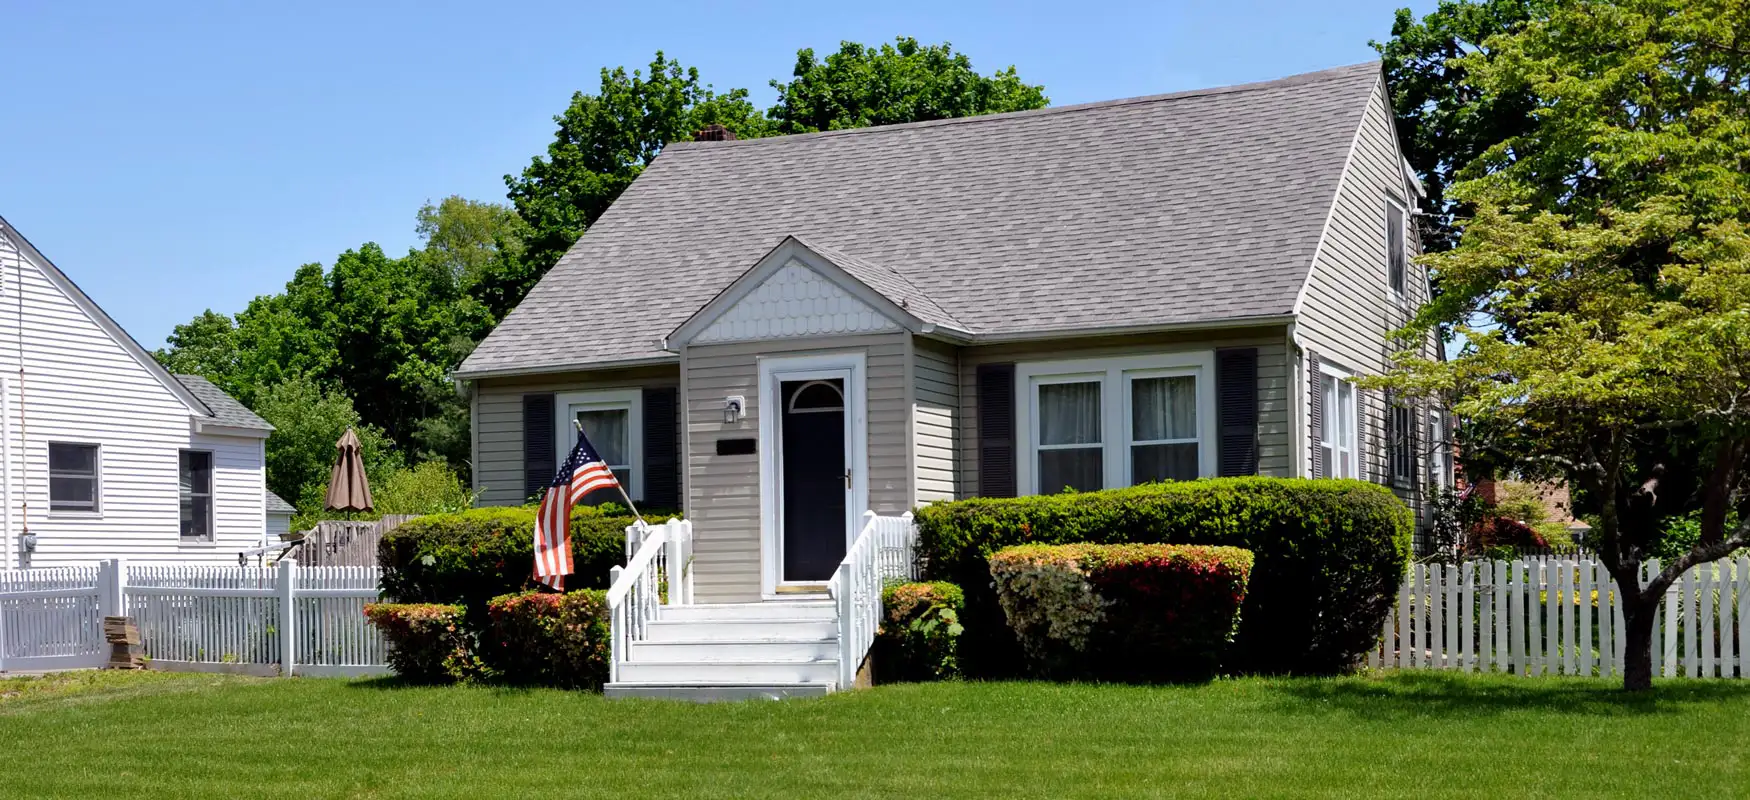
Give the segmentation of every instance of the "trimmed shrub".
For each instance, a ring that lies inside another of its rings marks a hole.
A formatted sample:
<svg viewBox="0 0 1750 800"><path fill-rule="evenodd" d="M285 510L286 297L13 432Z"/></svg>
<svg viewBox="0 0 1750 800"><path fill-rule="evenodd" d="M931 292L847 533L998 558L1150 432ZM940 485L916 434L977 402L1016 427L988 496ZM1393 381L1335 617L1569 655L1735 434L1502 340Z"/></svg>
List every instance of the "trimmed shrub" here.
<svg viewBox="0 0 1750 800"><path fill-rule="evenodd" d="M499 596L487 603L488 624L481 638L481 659L495 680L514 685L534 685L599 690L608 677L609 642L606 593L599 590L580 590L562 594L532 592Z"/></svg>
<svg viewBox="0 0 1750 800"><path fill-rule="evenodd" d="M1113 545L1077 544L1055 546L1034 544L1009 547L992 555L989 568L1004 612L1038 674L1058 679L1173 680L1207 680L1215 675L1225 650L1236 633L1253 563L1253 553L1236 547L1131 544Z"/></svg>
<svg viewBox="0 0 1750 800"><path fill-rule="evenodd" d="M883 617L872 647L875 679L881 683L950 680L960 677L958 661L958 642L963 629L959 620L964 607L964 595L959 587L945 582L895 584L883 590Z"/></svg>
<svg viewBox="0 0 1750 800"><path fill-rule="evenodd" d="M374 603L366 605L364 612L368 620L383 633L389 644L388 663L392 670L407 681L419 683L444 683L479 677L479 668L470 646L470 639L464 627L463 610L457 605Z"/></svg>
<svg viewBox="0 0 1750 800"><path fill-rule="evenodd" d="M1164 483L1097 492L1002 499L983 498L933 504L916 511L925 578L954 582L966 590L965 634L960 651L963 668L969 676L998 677L1014 673L1023 653L1005 621L990 579L988 558L996 551L1016 544L1147 543L1226 545L1252 550L1256 561L1239 633L1223 667L1230 672L1325 674L1351 669L1375 643L1409 557L1413 521L1409 510L1384 487L1355 480L1320 480L1247 477Z"/></svg>
<svg viewBox="0 0 1750 800"><path fill-rule="evenodd" d="M530 588L533 568L533 534L536 506L479 508L458 513L427 516L412 520L385 534L379 546L378 563L384 570L382 587L387 597L402 602L439 602L463 604L471 616L479 613L492 598ZM629 516L608 516L593 507L578 507L572 514L570 532L575 572L566 578L567 588L607 588L609 568L625 563L625 528L636 521ZM648 514L646 520L660 519Z"/></svg>

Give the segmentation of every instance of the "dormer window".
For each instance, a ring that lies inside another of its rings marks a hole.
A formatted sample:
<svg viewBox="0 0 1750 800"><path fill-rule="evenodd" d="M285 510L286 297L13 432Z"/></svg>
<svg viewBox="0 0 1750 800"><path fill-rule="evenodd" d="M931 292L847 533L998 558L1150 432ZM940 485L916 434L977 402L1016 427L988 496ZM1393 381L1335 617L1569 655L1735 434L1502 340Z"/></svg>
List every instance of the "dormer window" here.
<svg viewBox="0 0 1750 800"><path fill-rule="evenodd" d="M1388 265L1389 284L1395 296L1401 298L1406 295L1407 267L1407 246L1406 213L1405 208L1394 199L1388 199L1386 205L1386 242Z"/></svg>

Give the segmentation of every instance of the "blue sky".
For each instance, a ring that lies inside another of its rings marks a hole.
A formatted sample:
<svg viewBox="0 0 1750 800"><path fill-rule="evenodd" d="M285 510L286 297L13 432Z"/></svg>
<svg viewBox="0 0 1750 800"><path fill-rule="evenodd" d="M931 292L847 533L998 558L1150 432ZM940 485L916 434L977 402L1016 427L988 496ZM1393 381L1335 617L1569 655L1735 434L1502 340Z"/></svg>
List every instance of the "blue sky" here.
<svg viewBox="0 0 1750 800"><path fill-rule="evenodd" d="M203 308L235 313L256 295L278 291L299 263L321 262L370 240L397 254L416 244L414 213L422 203L452 194L503 201L503 174L518 171L550 141L552 121L574 90L594 91L601 66L643 66L657 48L699 70L716 88L748 87L762 109L774 98L767 81L788 76L801 46L829 52L844 38L873 44L904 34L929 42L950 41L984 72L1013 64L1027 81L1044 85L1053 103L1064 104L1243 82L1369 60L1368 40L1387 37L1394 8L1407 5L1424 13L1432 2L1263 0L1162 3L827 3L306 2L297 3L15 3L5 13L8 35L0 53L0 211L149 349Z"/></svg>

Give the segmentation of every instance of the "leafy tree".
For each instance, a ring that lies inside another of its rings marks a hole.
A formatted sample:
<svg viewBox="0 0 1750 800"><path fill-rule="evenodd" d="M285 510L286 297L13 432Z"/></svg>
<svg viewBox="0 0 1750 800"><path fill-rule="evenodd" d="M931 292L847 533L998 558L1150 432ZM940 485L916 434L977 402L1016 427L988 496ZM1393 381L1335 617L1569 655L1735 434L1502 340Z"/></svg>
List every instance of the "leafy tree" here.
<svg viewBox="0 0 1750 800"><path fill-rule="evenodd" d="M687 138L708 124L722 124L741 139L763 136L770 126L749 101L745 88L719 94L701 81L697 70L668 59L659 50L645 72L602 68L598 94L574 93L569 105L555 120L559 127L545 157L535 157L519 176L505 175L510 199L530 229L527 258L536 266L530 277L537 280L611 204L668 142Z"/></svg>
<svg viewBox="0 0 1750 800"><path fill-rule="evenodd" d="M1750 542L1750 252L1750 8L1734 0L1575 0L1488 42L1487 50L1462 57L1460 64L1486 95L1534 97L1537 124L1484 151L1452 190L1453 199L1474 209L1456 248L1427 259L1442 281L1443 294L1421 311L1414 328L1454 323L1466 339L1464 350L1447 362L1404 356L1393 375L1377 383L1451 398L1464 418L1468 461L1567 481L1598 521L1591 539L1625 599L1627 689L1650 688L1652 626L1659 601L1673 579ZM1669 563L1644 589L1638 580L1643 560L1659 552L1663 530L1692 513L1698 518L1695 544Z"/></svg>
<svg viewBox="0 0 1750 800"><path fill-rule="evenodd" d="M204 375L234 396L242 392L245 387L234 384L238 373L238 353L236 343L236 326L231 318L208 309L187 323L177 325L167 340L169 347L156 350L153 355L165 368L174 373Z"/></svg>
<svg viewBox="0 0 1750 800"><path fill-rule="evenodd" d="M1409 9L1397 10L1390 41L1369 43L1381 54L1391 92L1403 152L1423 182L1433 214L1420 220L1424 249L1434 251L1450 249L1456 242L1455 215L1463 212L1447 195L1448 188L1461 177L1460 170L1497 144L1526 132L1533 124L1533 99L1526 91L1487 91L1476 81L1464 56L1474 54L1491 55L1488 38L1520 29L1531 19L1546 17L1548 0L1443 0L1435 10L1418 20Z"/></svg>
<svg viewBox="0 0 1750 800"><path fill-rule="evenodd" d="M899 37L892 43L873 48L851 41L841 42L840 50L819 61L810 47L799 50L791 82L771 81L778 94L778 103L767 112L779 134L790 134L952 118L1042 108L1049 102L1041 86L1022 83L1013 66L984 77L975 71L967 55L953 52L951 44L921 46L915 38Z"/></svg>
<svg viewBox="0 0 1750 800"><path fill-rule="evenodd" d="M316 381L304 376L292 376L261 391L254 410L276 428L266 445L268 489L293 502L303 513L319 512L336 454L335 444L348 428L356 429L361 443L361 455L369 477L383 476L401 465L400 456L387 437L376 427L363 423L348 397L338 392L323 389Z"/></svg>

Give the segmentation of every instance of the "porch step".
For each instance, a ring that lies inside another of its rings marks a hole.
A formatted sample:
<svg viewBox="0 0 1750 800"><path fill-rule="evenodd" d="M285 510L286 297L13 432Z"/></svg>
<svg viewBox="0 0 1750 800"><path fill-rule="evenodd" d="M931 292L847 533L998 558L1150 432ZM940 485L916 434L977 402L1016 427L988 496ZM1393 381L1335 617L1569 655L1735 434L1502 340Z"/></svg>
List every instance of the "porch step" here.
<svg viewBox="0 0 1750 800"><path fill-rule="evenodd" d="M709 685L753 684L830 684L838 677L837 659L779 660L751 661L630 661L620 666L618 672L619 683L674 684L687 683Z"/></svg>
<svg viewBox="0 0 1750 800"><path fill-rule="evenodd" d="M717 604L700 604L681 606L664 606L661 611L661 619L665 621L689 622L702 621L809 619L818 620L836 620L836 605L830 601L772 601L759 603Z"/></svg>
<svg viewBox="0 0 1750 800"><path fill-rule="evenodd" d="M663 618L648 623L646 642L706 642L817 639L834 638L837 634L837 622L835 618L779 617L760 619L732 619L687 621L668 619L669 609L665 609Z"/></svg>
<svg viewBox="0 0 1750 800"><path fill-rule="evenodd" d="M815 683L746 684L734 683L638 683L616 682L604 686L604 697L611 699L634 698L654 698L703 702L758 700L776 700L797 697L813 697L828 694L835 688L833 684Z"/></svg>
<svg viewBox="0 0 1750 800"><path fill-rule="evenodd" d="M836 658L838 643L836 638L766 638L762 639L703 641L643 641L630 644L629 659L633 662L726 662L815 660Z"/></svg>

